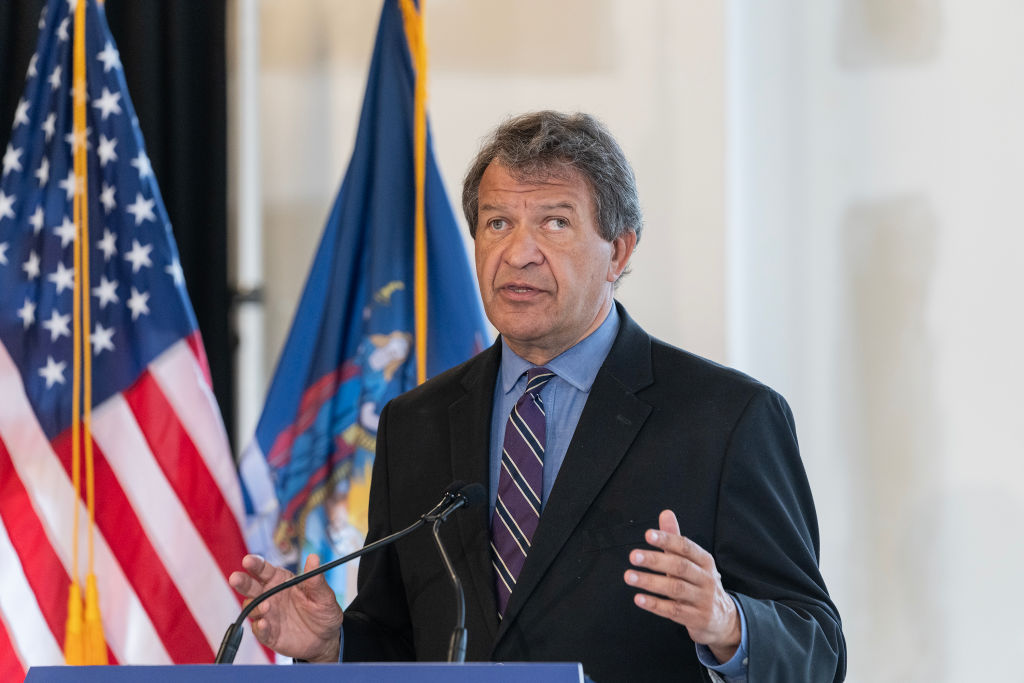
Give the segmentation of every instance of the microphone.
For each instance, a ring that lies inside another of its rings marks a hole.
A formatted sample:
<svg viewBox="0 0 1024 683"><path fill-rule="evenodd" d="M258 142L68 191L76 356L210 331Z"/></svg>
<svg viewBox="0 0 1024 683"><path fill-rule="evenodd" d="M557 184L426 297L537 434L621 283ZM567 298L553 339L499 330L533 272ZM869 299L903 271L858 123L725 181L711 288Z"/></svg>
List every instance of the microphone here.
<svg viewBox="0 0 1024 683"><path fill-rule="evenodd" d="M477 482L464 487L456 495L448 507L437 515L432 528L435 543L455 591L456 605L456 623L450 639L447 662L460 663L465 661L468 632L465 626L465 599L462 584L452 564L439 535L440 525L446 520L448 516L461 507L473 507L482 503L486 499L486 494L482 485Z"/></svg>
<svg viewBox="0 0 1024 683"><path fill-rule="evenodd" d="M435 534L439 527L456 509L480 502L484 496L483 487L479 484L466 485L463 481L455 481L446 488L443 498L435 506L406 528L364 546L359 550L298 575L271 588L252 599L242 610L238 617L227 629L215 659L215 664L231 664L235 658L243 632L242 627L246 618L257 606L279 592L377 549L391 544L429 522L434 522Z"/></svg>

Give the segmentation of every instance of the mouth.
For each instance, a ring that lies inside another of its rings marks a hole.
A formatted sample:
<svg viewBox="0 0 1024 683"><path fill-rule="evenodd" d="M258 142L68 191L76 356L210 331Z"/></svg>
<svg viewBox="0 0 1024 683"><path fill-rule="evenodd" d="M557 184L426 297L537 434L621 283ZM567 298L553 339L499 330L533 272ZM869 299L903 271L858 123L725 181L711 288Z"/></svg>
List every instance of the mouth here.
<svg viewBox="0 0 1024 683"><path fill-rule="evenodd" d="M532 297L541 294L543 290L524 283L508 283L498 288L499 292L512 299L520 300Z"/></svg>

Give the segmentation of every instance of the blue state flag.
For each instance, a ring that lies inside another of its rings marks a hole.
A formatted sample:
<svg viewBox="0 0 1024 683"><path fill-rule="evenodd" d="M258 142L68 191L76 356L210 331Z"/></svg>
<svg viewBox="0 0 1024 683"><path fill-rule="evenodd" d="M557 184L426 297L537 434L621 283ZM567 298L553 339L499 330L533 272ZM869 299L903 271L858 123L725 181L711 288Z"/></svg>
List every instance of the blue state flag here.
<svg viewBox="0 0 1024 683"><path fill-rule="evenodd" d="M298 564L309 552L317 552L324 561L361 547L366 529L366 504L379 412L388 400L416 385L414 266L415 186L414 161L414 70L398 0L384 1L354 151L324 232L251 444L242 457L242 475L252 515L248 536L250 548L288 565ZM426 163L425 204L428 293L427 376L433 376L481 351L486 336L482 309L455 218L436 165L428 131ZM354 597L353 572L334 571L327 578L344 602Z"/></svg>

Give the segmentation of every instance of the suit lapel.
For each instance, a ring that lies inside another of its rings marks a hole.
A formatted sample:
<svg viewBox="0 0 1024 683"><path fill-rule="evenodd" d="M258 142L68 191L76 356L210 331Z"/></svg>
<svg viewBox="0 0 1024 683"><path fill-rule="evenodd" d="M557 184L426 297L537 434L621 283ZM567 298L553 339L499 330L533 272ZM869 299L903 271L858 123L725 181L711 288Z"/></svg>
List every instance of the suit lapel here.
<svg viewBox="0 0 1024 683"><path fill-rule="evenodd" d="M650 405L637 398L635 393L653 382L650 353L650 339L619 305L620 329L614 344L597 376L544 510L529 553L498 631L496 644L508 629L613 472L627 452L651 411Z"/></svg>
<svg viewBox="0 0 1024 683"><path fill-rule="evenodd" d="M449 406L449 416L451 440L452 470L454 478L468 483L480 482L486 490L489 483L489 454L490 426L494 387L500 359L500 344L495 344L480 355L461 382L467 392ZM488 638L493 639L497 631L497 607L494 594L492 569L489 550L489 512L486 504L456 515L464 556L469 567L467 609L472 609L474 602L489 630Z"/></svg>

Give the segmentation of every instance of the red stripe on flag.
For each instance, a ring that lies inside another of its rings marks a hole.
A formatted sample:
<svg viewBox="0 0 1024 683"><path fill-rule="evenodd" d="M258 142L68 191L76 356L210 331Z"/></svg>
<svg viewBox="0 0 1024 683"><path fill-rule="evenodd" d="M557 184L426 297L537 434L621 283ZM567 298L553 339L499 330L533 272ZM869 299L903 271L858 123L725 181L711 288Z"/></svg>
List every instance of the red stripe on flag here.
<svg viewBox="0 0 1024 683"><path fill-rule="evenodd" d="M280 432L266 457L268 464L275 469L281 467L290 460L292 446L297 437L307 430L313 423L324 404L332 398L340 385L359 374L360 368L354 363L346 362L339 368L323 376L307 389L303 395L293 423Z"/></svg>
<svg viewBox="0 0 1024 683"><path fill-rule="evenodd" d="M4 441L0 438L0 517L8 531L8 535L22 565L25 576L34 594L41 613L59 645L63 650L67 610L67 602L70 579L66 570L55 552L37 515L28 493L15 469L9 452ZM1 676L0 680L12 680Z"/></svg>
<svg viewBox="0 0 1024 683"><path fill-rule="evenodd" d="M2 613L0 615L0 681L16 681L23 680L27 673L14 646L9 634L7 624L4 622Z"/></svg>
<svg viewBox="0 0 1024 683"><path fill-rule="evenodd" d="M196 330L185 339L193 354L196 359L206 381L208 387L212 387L212 378L204 345L201 336L200 331Z"/></svg>
<svg viewBox="0 0 1024 683"><path fill-rule="evenodd" d="M123 394L155 458L225 577L238 568L246 549L237 520L192 440L177 419L173 408L150 373L145 371L132 387Z"/></svg>
<svg viewBox="0 0 1024 683"><path fill-rule="evenodd" d="M347 443L338 438L335 442L336 449L330 454L328 462L318 468L309 476L305 485L300 491L294 494L281 514L281 518L285 520L294 520L298 515L300 509L305 506L314 491L323 484L334 469L347 458L351 457L356 450L356 446Z"/></svg>
<svg viewBox="0 0 1024 683"><path fill-rule="evenodd" d="M210 663L214 658L214 653L140 523L131 504L98 445L94 442L94 485L97 492L96 524L133 588L169 655L174 663ZM71 433L70 428L58 436L52 444L66 471L70 473Z"/></svg>

